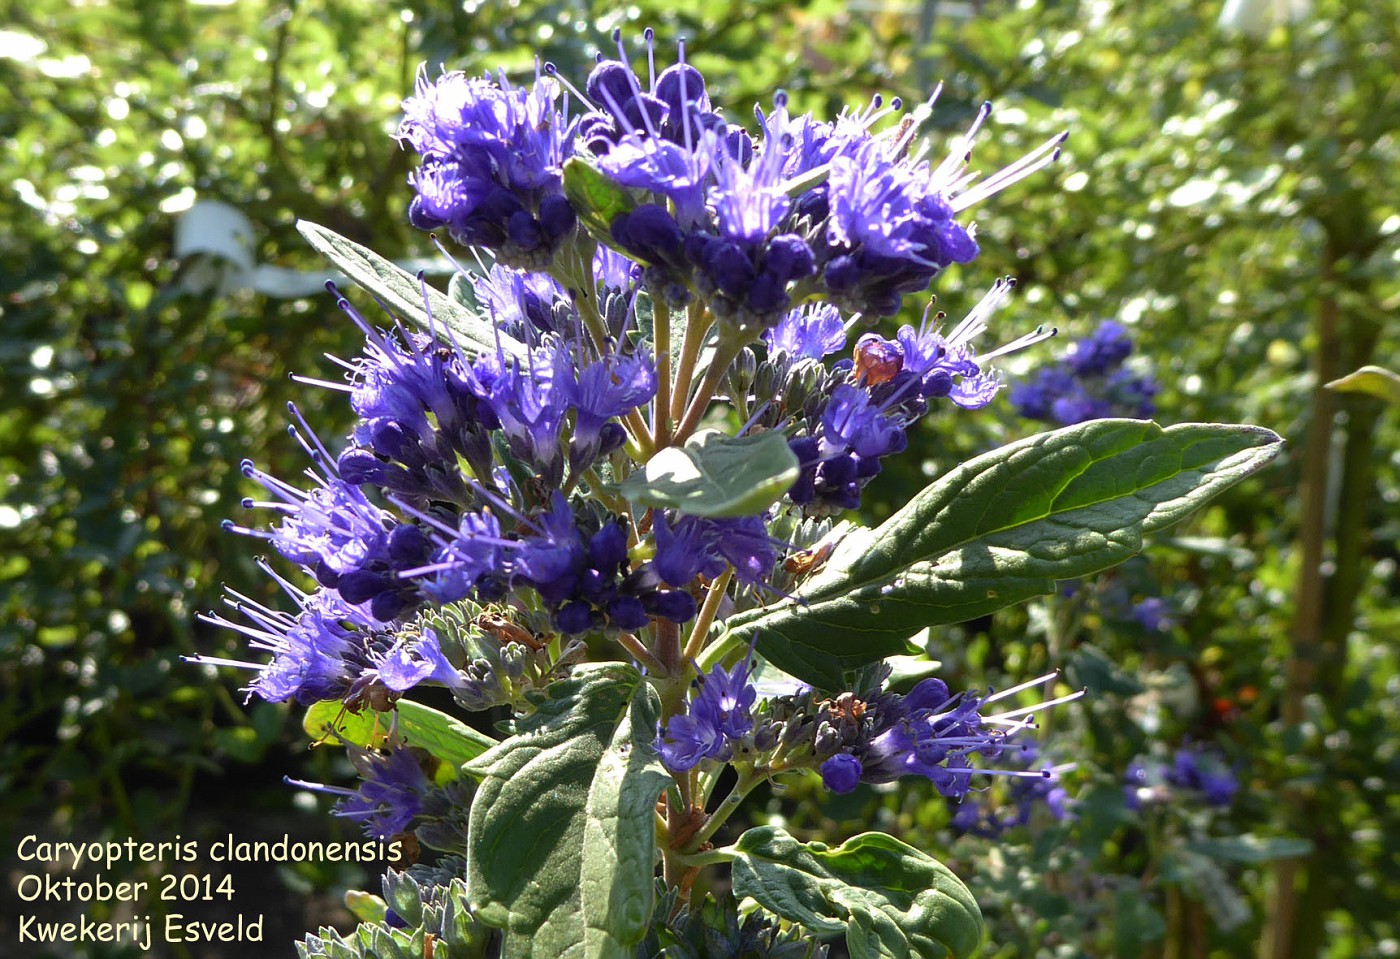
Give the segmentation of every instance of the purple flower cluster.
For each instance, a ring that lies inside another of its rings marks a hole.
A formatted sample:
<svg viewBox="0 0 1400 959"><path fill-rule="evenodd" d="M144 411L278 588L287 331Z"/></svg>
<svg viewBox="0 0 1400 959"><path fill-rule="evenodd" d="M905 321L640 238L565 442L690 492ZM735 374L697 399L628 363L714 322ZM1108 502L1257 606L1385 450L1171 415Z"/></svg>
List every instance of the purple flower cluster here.
<svg viewBox="0 0 1400 959"><path fill-rule="evenodd" d="M688 584L699 574L713 581L731 564L739 581L751 585L763 585L776 562L775 542L768 534L764 516L713 519L677 514L669 519L663 514L658 516L655 526L656 557L651 565L663 581L674 586Z"/></svg>
<svg viewBox="0 0 1400 959"><path fill-rule="evenodd" d="M426 577L424 589L437 603L448 603L474 595L483 601L504 599L512 589L531 588L551 611L554 627L564 634L575 634L608 627L631 632L645 627L653 616L680 623L695 617L695 601L685 589L665 589L653 564L642 564L635 573L630 570L627 531L618 520L606 520L594 531L587 533L566 498L557 490L553 492L549 509L534 518L518 517L526 532L512 539L503 538L489 510L478 516L469 514L457 531L440 531L438 562L421 571Z"/></svg>
<svg viewBox="0 0 1400 959"><path fill-rule="evenodd" d="M1024 775L1024 771L977 769L970 761L974 755L994 760L1010 747L1007 740L1017 732L1031 726L1030 713L1078 696L1074 694L1033 707L985 715L985 707L1050 678L1043 677L1002 692L982 698L970 693L951 696L945 683L937 679L924 679L906 695L884 692L865 700L838 698L827 707L823 723L816 735L815 746L824 785L836 794L853 791L859 783L888 783L909 774L928 778L941 794L958 799L968 793L972 776L978 772ZM1049 779L1048 772L1031 774Z"/></svg>
<svg viewBox="0 0 1400 959"><path fill-rule="evenodd" d="M504 77L470 77L454 71L432 82L420 74L415 95L404 101L404 117L397 135L423 157L423 164L410 179L417 193L409 208L409 220L421 230L444 228L461 244L489 246L508 264L533 268L548 266L554 251L571 234L576 223L576 213L563 195L561 169L572 145L571 130L564 115L554 107L559 87L549 78L538 78L529 90L510 85Z"/></svg>
<svg viewBox="0 0 1400 959"><path fill-rule="evenodd" d="M309 595L272 574L299 606L298 614L273 610L233 592L227 601L247 622L230 621L216 615L205 616L206 621L235 630L249 638L253 647L273 654L270 662L260 665L202 657L198 661L255 670L258 674L247 690L270 702L294 701L307 706L322 701L341 701L353 709L369 705L381 708L417 684L429 679L454 688L462 679L444 654L437 636L430 630L419 633L405 632L397 621L383 623L364 605L351 605L334 590L325 589Z"/></svg>
<svg viewBox="0 0 1400 959"><path fill-rule="evenodd" d="M384 842L408 830L422 811L424 799L431 789L431 784L411 749L398 745L383 753L347 745L352 762L363 780L357 790L287 779L289 784L316 792L340 797L333 810L335 815L360 822L367 836Z"/></svg>
<svg viewBox="0 0 1400 959"><path fill-rule="evenodd" d="M1036 332L978 360L970 341L986 329L986 318L1007 299L1015 284L1007 279L998 282L964 321L945 336L926 315L918 328L905 324L892 341L870 332L857 340L852 361L836 366L845 376L835 380L818 417L790 444L803 468L801 478L789 493L791 502L818 512L858 508L861 488L880 472L880 459L906 449L908 427L928 413L931 402L945 399L962 409L975 410L988 405L1002 386L999 376L983 369L989 358L1028 346L1054 333ZM792 314L775 327L768 338L770 348L798 357L819 358L816 354L838 350L845 334L819 314Z"/></svg>
<svg viewBox="0 0 1400 959"><path fill-rule="evenodd" d="M605 523L586 538L563 497L537 499L538 520L502 501L492 435L501 435L514 459L528 466L545 489L561 485L566 465L580 472L621 446L626 434L614 419L649 400L656 390L655 367L644 353L581 360L582 343L540 330L546 317L558 315L568 300L546 301L551 288L496 270L480 282L481 300L505 320L520 316L535 343L521 359L498 350L472 359L459 350L401 330L396 336L378 332L342 298L339 304L366 334L366 353L352 369L351 385L319 384L346 391L361 422L339 458L307 444L317 462L337 464L330 477L317 477L319 487L308 494L245 465L245 473L275 494L281 502L264 504L285 513L280 526L271 532L232 528L271 540L282 555L308 568L322 585L353 605L369 603L376 619L390 621L430 599L438 604L464 598L475 590L483 601L501 597L512 587L533 587L552 607L565 633L608 624L631 630L646 625L649 615L693 617L694 601L641 580L627 586L627 534L617 523ZM403 508L408 520L372 503L367 493L378 490ZM490 504L519 520L521 532L505 534ZM565 456L562 433L569 417L574 423Z"/></svg>
<svg viewBox="0 0 1400 959"><path fill-rule="evenodd" d="M1129 369L1124 364L1132 350L1131 336L1123 326L1111 320L1104 322L1088 337L1071 345L1070 350L1054 364L1041 368L1034 377L1019 384L1011 390L1011 401L1022 416L1046 422L1068 425L1110 416L1150 417L1155 411L1154 398L1159 388L1152 378Z"/></svg>
<svg viewBox="0 0 1400 959"><path fill-rule="evenodd" d="M399 522L394 515L372 504L359 487L336 476L324 477L308 470L318 486L306 492L273 478L245 460L241 471L278 498L272 502L243 501L245 508L258 507L271 508L285 514L278 528L268 531L253 530L225 521L224 529L269 540L282 556L305 567L322 587L337 592L340 600L351 607L367 604L375 620L390 621L420 602L415 584L400 577L403 572L425 563L429 554L430 542L416 526Z"/></svg>
<svg viewBox="0 0 1400 959"><path fill-rule="evenodd" d="M983 698L969 693L952 696L941 679L925 679L904 695L877 689L861 696L850 693L815 702L812 690L771 699L756 707L758 696L752 677L753 663L747 658L727 673L720 665L695 681L698 688L684 712L672 717L658 734L657 747L667 768L684 772L707 760L732 760L740 749L747 761L759 763L778 760L783 768L817 768L827 790L848 794L861 783L885 783L910 775L927 777L943 795L960 799L968 794L972 777L979 773L1012 777L1017 782L1017 802L1047 801L1063 812L1066 796L1058 787L1058 769L1047 767L1032 770L1035 749L1010 743L1015 734L1032 726L1031 713L1077 698L1078 692L1029 707L990 714L986 707L1052 678L1044 677ZM1005 768L974 767L969 760L978 755L992 760L1009 755Z"/></svg>
<svg viewBox="0 0 1400 959"><path fill-rule="evenodd" d="M686 712L673 716L658 735L657 748L666 766L676 772L688 771L703 761L723 758L727 749L750 733L754 725L752 711L757 699L757 693L751 681L752 662L747 658L727 672L719 665L695 681L698 691L689 701Z"/></svg>
<svg viewBox="0 0 1400 959"><path fill-rule="evenodd" d="M717 316L755 334L776 322L799 296L819 292L841 307L873 316L897 314L904 295L922 290L948 264L970 262L979 254L971 226L956 220L965 209L1055 160L1062 137L1055 138L1009 168L981 182L965 171L974 137L991 110L985 105L951 157L935 168L912 146L916 130L909 124L875 133L879 121L904 107L897 99L888 110L877 97L868 110L830 123L788 113L786 94L776 93L771 111L756 110L759 138L728 121L711 106L704 77L683 59L656 74L652 31L646 30L648 74L645 84L633 70L619 31L614 34L618 58L600 60L577 95L586 111L573 123L553 107L561 81L550 64L528 92L500 80L447 74L434 84L421 77L416 97L408 99L399 136L425 158L416 176L412 220L426 230L445 223L460 242L494 247L510 262L543 266L577 218L560 191L562 162L572 156L583 158L638 201L611 221L609 241L646 267L646 282L656 301L679 306L697 294Z"/></svg>
<svg viewBox="0 0 1400 959"><path fill-rule="evenodd" d="M1231 805L1241 786L1237 775L1218 753L1195 746L1184 746L1176 750L1170 764L1146 759L1135 760L1128 768L1124 790L1125 802L1130 809L1141 809L1146 805L1184 799L1197 801L1213 807L1225 807Z"/></svg>

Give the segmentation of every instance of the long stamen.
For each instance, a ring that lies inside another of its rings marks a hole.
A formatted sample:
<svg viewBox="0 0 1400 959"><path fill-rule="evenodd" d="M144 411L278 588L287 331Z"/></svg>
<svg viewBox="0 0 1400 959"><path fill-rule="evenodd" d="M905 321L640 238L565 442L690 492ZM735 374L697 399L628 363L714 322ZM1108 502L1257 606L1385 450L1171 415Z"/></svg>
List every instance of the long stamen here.
<svg viewBox="0 0 1400 959"><path fill-rule="evenodd" d="M565 90L578 98L581 103L593 107L598 107L566 77L559 72L556 65L551 62L545 62L543 69L546 75L560 83ZM598 59L601 61L603 55L599 54Z"/></svg>
<svg viewBox="0 0 1400 959"><path fill-rule="evenodd" d="M682 126L683 138L687 154L693 153L693 144L690 131L689 99L686 78L686 72L683 68L679 74L681 98L682 116L680 120ZM678 63L683 67L685 66L685 40L682 38L677 41Z"/></svg>
<svg viewBox="0 0 1400 959"><path fill-rule="evenodd" d="M957 194L949 201L955 213L960 212L1046 167L1058 160L1062 146L1069 134L1065 132L1058 135L981 183L973 185L973 178L969 177L949 186L947 193Z"/></svg>
<svg viewBox="0 0 1400 959"><path fill-rule="evenodd" d="M998 692L992 692L980 702L982 706L1013 696L1023 691L1043 684L1058 677L1060 671L1056 670Z"/></svg>
<svg viewBox="0 0 1400 959"><path fill-rule="evenodd" d="M1047 330L1042 326L988 353L982 355L980 359L984 362L1019 351L1054 337L1058 334L1057 328L1051 328Z"/></svg>
<svg viewBox="0 0 1400 959"><path fill-rule="evenodd" d="M324 460L328 468L333 468L336 459L331 455L318 436L312 429L303 416L294 402L289 401L287 405L288 411L296 420L301 429L299 432L295 427L289 426L289 432L308 453L312 456L313 460L320 458ZM310 443L302 435L303 431Z"/></svg>
<svg viewBox="0 0 1400 959"><path fill-rule="evenodd" d="M650 26L644 29L643 35L646 46L650 89L654 92L656 84L656 77L654 55L654 46L655 32Z"/></svg>
<svg viewBox="0 0 1400 959"><path fill-rule="evenodd" d="M1010 297L1011 291L1016 287L1016 280L1011 277L1004 277L997 280L990 289L966 316L945 339L951 347L971 341L987 329L986 319Z"/></svg>
<svg viewBox="0 0 1400 959"><path fill-rule="evenodd" d="M304 376L299 374L290 374L289 378L294 382L304 385L312 386L349 394L354 392L354 388L351 384L334 382L317 378Z"/></svg>
<svg viewBox="0 0 1400 959"><path fill-rule="evenodd" d="M956 172L964 167L970 161L973 142L976 134L992 111L991 103L984 102L969 129L962 137L957 147L950 153L933 173L931 182L938 184L951 182Z"/></svg>
<svg viewBox="0 0 1400 959"><path fill-rule="evenodd" d="M1075 700L1085 695L1085 690L1081 689L1072 693L1041 702L1035 705L997 714L985 719L989 722L1002 722L1022 716L1029 715L1054 706Z"/></svg>

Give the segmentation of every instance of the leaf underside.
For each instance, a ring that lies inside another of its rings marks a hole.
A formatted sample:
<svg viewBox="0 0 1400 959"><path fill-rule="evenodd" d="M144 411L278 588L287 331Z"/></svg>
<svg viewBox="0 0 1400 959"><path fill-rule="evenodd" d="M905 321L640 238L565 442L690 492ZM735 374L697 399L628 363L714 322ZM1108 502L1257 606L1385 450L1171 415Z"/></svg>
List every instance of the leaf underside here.
<svg viewBox="0 0 1400 959"><path fill-rule="evenodd" d="M324 227L306 220L298 220L297 228L309 243L357 284L376 297L397 316L439 336L448 330L458 346L469 355L495 352L498 348L509 356L524 356L525 348L522 343L496 330L492 323L470 309L463 303L430 287L393 263L363 246Z"/></svg>
<svg viewBox="0 0 1400 959"><path fill-rule="evenodd" d="M663 448L620 486L620 492L632 502L644 506L675 509L691 515L712 518L751 516L763 512L786 493L800 474L800 465L782 432L773 431L733 438L710 429L696 434L684 446Z"/></svg>

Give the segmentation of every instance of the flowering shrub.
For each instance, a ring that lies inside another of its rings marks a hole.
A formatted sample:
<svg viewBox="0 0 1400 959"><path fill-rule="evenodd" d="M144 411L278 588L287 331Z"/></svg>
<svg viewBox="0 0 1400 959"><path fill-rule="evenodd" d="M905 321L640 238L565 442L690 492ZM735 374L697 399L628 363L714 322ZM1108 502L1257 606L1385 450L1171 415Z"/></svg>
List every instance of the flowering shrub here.
<svg viewBox="0 0 1400 959"><path fill-rule="evenodd" d="M406 104L398 138L421 156L406 216L464 246L481 269L461 272L446 296L324 227L302 224L307 239L390 311L378 320L337 299L367 343L339 380L304 380L343 393L360 422L335 452L292 407L293 433L310 462L300 484L243 466L268 497L243 504L268 519L228 528L266 541L301 574L275 573L291 608L270 609L231 593L232 617L210 616L249 637L259 653L249 693L309 706L308 730L349 747L361 787L311 786L340 796L336 809L382 840L411 833L441 857L386 878L384 910L352 937L309 936L303 955L396 955L434 943L439 955L646 956L714 936L757 955L814 955L817 940L844 935L851 955L971 956L982 938L981 914L965 885L929 854L878 832L860 834L831 849L761 825L718 847L714 837L755 786L780 776L815 775L833 793L918 775L952 798L997 773L1036 785L1025 793L1055 803L1054 767L1027 763L1023 740L1036 712L1073 698L1050 674L1001 691L952 691L935 676L892 689L885 660L907 650L911 634L983 615L1127 559L1143 541L1270 460L1279 439L1255 427L1097 420L1032 437L961 463L874 530L841 520L917 420L937 412L959 417L989 405L1002 387L995 357L1046 338L1039 330L987 351L976 347L1015 285L1004 278L956 325L929 313L888 338L872 328L951 265L980 255L968 209L1054 160L1061 136L985 180L967 168L985 107L945 161L934 163L898 100L827 119L792 115L781 92L748 129L728 122L685 57L657 73L650 32L640 77L621 42L577 90L546 64L527 87L500 77L423 76ZM499 709L508 716L492 737L413 700L421 686L446 688L463 712ZM742 920L730 901L691 895L699 871L729 865L734 899L757 903Z"/></svg>

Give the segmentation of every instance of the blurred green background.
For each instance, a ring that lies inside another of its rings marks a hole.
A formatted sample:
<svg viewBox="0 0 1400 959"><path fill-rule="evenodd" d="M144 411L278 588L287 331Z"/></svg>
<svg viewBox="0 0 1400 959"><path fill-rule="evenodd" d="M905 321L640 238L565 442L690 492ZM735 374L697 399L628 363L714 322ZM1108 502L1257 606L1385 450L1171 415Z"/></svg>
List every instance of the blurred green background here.
<svg viewBox="0 0 1400 959"><path fill-rule="evenodd" d="M995 840L953 836L946 806L917 786L822 806L800 785L765 810L817 835L872 820L946 859L978 892L992 931L986 956L1345 957L1400 955L1400 548L1400 410L1366 394L1330 392L1321 385L1366 364L1400 366L1400 2L1035 2L710 2L701 16L658 2L195 2L89 3L31 0L0 17L0 693L0 835L63 838L196 836L221 829L353 835L294 802L282 775L336 779L335 760L307 750L295 716L283 706L242 703L237 677L180 663L182 654L244 656L237 638L194 620L218 605L222 584L271 601L255 543L219 532L248 490L236 467L245 456L283 477L302 469L301 453L284 432L290 398L326 438L344 434L350 419L335 395L290 383L288 372L329 375L324 353L352 355L358 338L327 296L264 296L226 256L177 254L177 223L198 203L225 202L252 224L243 262L314 274L322 268L293 227L310 218L397 259L437 255L405 222L410 160L390 137L419 64L530 75L537 56L580 80L613 29L657 28L663 63L678 36L737 123L783 87L797 108L829 116L878 92L918 102L939 79L946 85L928 132L938 152L985 98L997 104L974 161L991 172L1062 128L1072 132L1061 164L977 209L982 258L939 282L940 306L959 316L1000 273L1020 277L1020 294L994 324L1002 340L1043 322L1073 339L1108 317L1127 325L1163 387L1158 420L1258 422L1289 438L1287 457L1118 573L1064 597L929 638L951 684L1006 684L1059 665L1092 696L1046 732L1081 811L1071 823L1036 823ZM1130 760L1184 743L1211 744L1238 770L1244 788L1230 809L1127 810L1119 787ZM937 418L866 495L881 517L961 457L1040 429L1001 402L985 415ZM282 913L261 954L292 955L288 939L338 914L334 898L366 875L322 866L251 874ZM1173 616L1150 633L1105 597L1162 598ZM1058 352L1054 342L1010 363L1009 380ZM11 902L14 841L5 842L6 904ZM207 227L186 235L184 250L209 246Z"/></svg>

